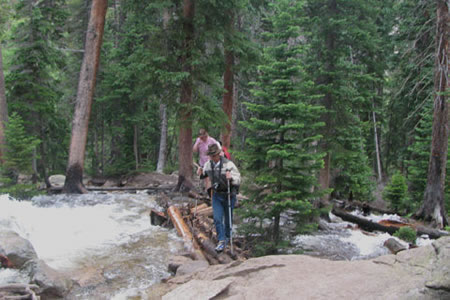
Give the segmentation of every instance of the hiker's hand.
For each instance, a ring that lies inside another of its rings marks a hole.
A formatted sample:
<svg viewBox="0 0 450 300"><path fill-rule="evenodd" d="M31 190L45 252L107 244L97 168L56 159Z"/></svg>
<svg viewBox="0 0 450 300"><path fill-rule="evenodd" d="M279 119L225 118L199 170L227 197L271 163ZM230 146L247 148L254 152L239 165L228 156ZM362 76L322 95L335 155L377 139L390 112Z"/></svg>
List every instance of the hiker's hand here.
<svg viewBox="0 0 450 300"><path fill-rule="evenodd" d="M226 171L226 178L227 180L231 180L232 179L231 172L230 171Z"/></svg>
<svg viewBox="0 0 450 300"><path fill-rule="evenodd" d="M203 170L201 167L197 169L197 175L199 176L203 174Z"/></svg>

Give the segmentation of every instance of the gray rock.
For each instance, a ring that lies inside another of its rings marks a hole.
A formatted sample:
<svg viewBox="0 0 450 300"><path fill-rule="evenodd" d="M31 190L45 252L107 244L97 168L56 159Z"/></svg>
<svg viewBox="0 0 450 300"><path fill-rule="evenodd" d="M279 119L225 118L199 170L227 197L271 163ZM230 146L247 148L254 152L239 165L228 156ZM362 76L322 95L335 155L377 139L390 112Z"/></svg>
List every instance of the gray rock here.
<svg viewBox="0 0 450 300"><path fill-rule="evenodd" d="M44 261L39 259L29 261L24 265L23 270L29 274L31 283L33 283L39 286L40 290L39 294L42 299L54 299L63 298L70 290L73 286L74 282L70 279L67 278L57 271L48 266Z"/></svg>
<svg viewBox="0 0 450 300"><path fill-rule="evenodd" d="M190 258L185 256L177 255L179 256L175 256L171 257L168 266L168 270L174 274L176 273L178 268L182 265L194 261Z"/></svg>
<svg viewBox="0 0 450 300"><path fill-rule="evenodd" d="M450 238L446 237L436 241L431 245L421 247L400 252L396 255L386 255L370 260L346 261L334 261L302 255L284 255L255 258L240 262L236 262L226 265L217 265L211 266L206 270L170 279L168 283L180 284L163 299L172 299L181 292L187 295L205 295L204 299L210 298L211 287L216 288L216 281L227 280L225 285L218 284L221 299L330 299L400 299L450 299L450 278L449 274L450 262Z"/></svg>
<svg viewBox="0 0 450 300"><path fill-rule="evenodd" d="M407 247L402 244L397 240L393 238L390 238L384 242L384 246L390 250L392 252L390 253L396 254L399 252L407 249Z"/></svg>
<svg viewBox="0 0 450 300"><path fill-rule="evenodd" d="M2 252L13 264L15 268L20 268L29 260L37 258L37 255L35 250L31 243L27 240L21 237L14 231L7 230L5 231L0 231L0 245L2 245Z"/></svg>
<svg viewBox="0 0 450 300"><path fill-rule="evenodd" d="M176 276L180 276L190 274L196 272L205 270L209 267L209 263L207 261L203 260L198 260L194 261L191 261L183 264L178 267L176 272Z"/></svg>
<svg viewBox="0 0 450 300"><path fill-rule="evenodd" d="M58 174L54 175L51 175L48 179L52 187L63 187L65 182L66 177L63 175Z"/></svg>

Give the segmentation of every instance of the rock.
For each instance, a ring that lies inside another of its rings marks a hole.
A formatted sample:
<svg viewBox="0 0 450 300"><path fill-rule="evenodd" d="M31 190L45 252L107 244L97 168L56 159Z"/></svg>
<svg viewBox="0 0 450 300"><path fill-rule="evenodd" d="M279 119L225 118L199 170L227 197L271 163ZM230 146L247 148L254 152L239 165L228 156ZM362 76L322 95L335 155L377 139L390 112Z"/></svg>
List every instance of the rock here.
<svg viewBox="0 0 450 300"><path fill-rule="evenodd" d="M57 271L48 266L43 260L38 259L34 259L29 261L24 265L23 270L27 272L31 279L31 283L37 284L40 288L39 296L43 299L47 299L62 298L69 292L73 285L73 281L67 278Z"/></svg>
<svg viewBox="0 0 450 300"><path fill-rule="evenodd" d="M33 176L28 174L18 174L17 179L17 184L32 184L33 178Z"/></svg>
<svg viewBox="0 0 450 300"><path fill-rule="evenodd" d="M178 268L182 265L193 261L191 258L184 256L177 255L179 256L175 256L171 257L168 265L168 269L170 273L176 274Z"/></svg>
<svg viewBox="0 0 450 300"><path fill-rule="evenodd" d="M176 272L176 276L180 276L189 274L200 271L205 270L209 267L209 263L207 261L203 260L198 260L194 261L191 261L183 264L178 267Z"/></svg>
<svg viewBox="0 0 450 300"><path fill-rule="evenodd" d="M0 231L0 245L2 245L2 254L8 257L8 258L15 267L16 268L20 268L29 260L37 258L37 255L35 250L31 243L27 240L21 237L14 231L6 230L8 231Z"/></svg>
<svg viewBox="0 0 450 300"><path fill-rule="evenodd" d="M208 281L198 280L192 280L189 286L182 285L182 286L170 292L162 297L163 300L175 300L182 299L187 300L208 299L212 299L220 294L229 287L233 280L231 279L223 279L221 280L217 280L212 282ZM207 285L207 289L203 288Z"/></svg>
<svg viewBox="0 0 450 300"><path fill-rule="evenodd" d="M408 249L407 247L397 240L393 238L390 238L384 242L384 246L390 250L392 252L390 253L396 254L401 251Z"/></svg>
<svg viewBox="0 0 450 300"><path fill-rule="evenodd" d="M57 175L53 175L49 176L48 180L51 186L53 187L62 188L64 185L66 177L64 175L56 174Z"/></svg>
<svg viewBox="0 0 450 300"><path fill-rule="evenodd" d="M238 261L227 265L214 265L205 270L169 279L167 284L173 284L173 290L165 295L163 299L175 299L175 297L189 299L190 295L204 295L204 299L217 296L216 292L220 289L220 299L299 299L378 299L450 299L450 237L442 237L431 245L399 252L397 255L386 255L370 260L348 261L334 261L302 255L284 255L253 258L242 262Z"/></svg>

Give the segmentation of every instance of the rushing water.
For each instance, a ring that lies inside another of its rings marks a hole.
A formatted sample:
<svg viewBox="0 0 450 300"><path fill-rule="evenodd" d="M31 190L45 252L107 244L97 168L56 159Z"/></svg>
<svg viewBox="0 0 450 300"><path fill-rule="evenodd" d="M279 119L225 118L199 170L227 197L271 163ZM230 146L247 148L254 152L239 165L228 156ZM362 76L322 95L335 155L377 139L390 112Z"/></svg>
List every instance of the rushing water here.
<svg viewBox="0 0 450 300"><path fill-rule="evenodd" d="M290 251L300 250L309 255L327 258L334 260L353 260L368 259L391 253L384 245L385 241L391 238L395 239L406 248L410 247L407 243L387 233L374 233L362 231L356 228L354 224L344 221L330 213L331 223L323 224L325 228L312 235L297 235L292 242L294 248ZM362 217L374 222L385 220L403 221L398 215L379 215L371 214L364 217L361 211L355 210L352 214ZM430 244L431 240L424 236L417 238L416 245L421 246Z"/></svg>
<svg viewBox="0 0 450 300"><path fill-rule="evenodd" d="M5 195L0 195L0 229L12 230L31 242L39 258L55 269L77 280L82 284L81 288L76 289L72 297L76 299L125 299L129 296L143 297L147 288L170 275L167 271L167 266L170 255L182 249L182 242L176 235L176 231L150 225L149 212L151 208L158 208L154 198L146 194L97 194L91 193L83 195L63 195L34 197L31 201L18 201ZM15 270L0 269L0 283L28 282L27 276Z"/></svg>
<svg viewBox="0 0 450 300"><path fill-rule="evenodd" d="M39 258L43 260L50 266L80 283L80 287L75 288L67 299L146 299L146 289L170 275L167 270L169 257L183 249L182 240L178 238L175 231L151 225L149 215L151 208L160 209L152 196L144 193L132 194L111 193L107 194L93 193L81 195L60 195L35 197L30 201L18 201L6 195L0 195L0 229L12 230L31 242ZM383 244L391 235L384 233L373 234L354 229L354 225L343 221L331 214L331 223L323 224L323 229L313 235L298 235L292 241L294 248L290 251L300 250L306 254L337 260L367 259L389 253ZM0 269L0 284L18 282L29 283L28 276L16 270ZM367 218L376 221L383 219L399 220L397 216L378 216L372 215ZM428 239L418 239L418 245L429 243Z"/></svg>

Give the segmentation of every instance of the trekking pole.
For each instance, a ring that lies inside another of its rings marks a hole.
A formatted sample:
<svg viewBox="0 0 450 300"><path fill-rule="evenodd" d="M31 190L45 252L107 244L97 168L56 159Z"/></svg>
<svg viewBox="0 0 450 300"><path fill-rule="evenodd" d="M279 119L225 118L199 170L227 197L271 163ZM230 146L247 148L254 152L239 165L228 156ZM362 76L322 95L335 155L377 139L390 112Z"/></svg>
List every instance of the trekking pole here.
<svg viewBox="0 0 450 300"><path fill-rule="evenodd" d="M228 199L229 217L230 237L230 243L231 255L234 255L233 250L232 232L232 209L231 198L230 183L230 179L227 179L228 193Z"/></svg>

